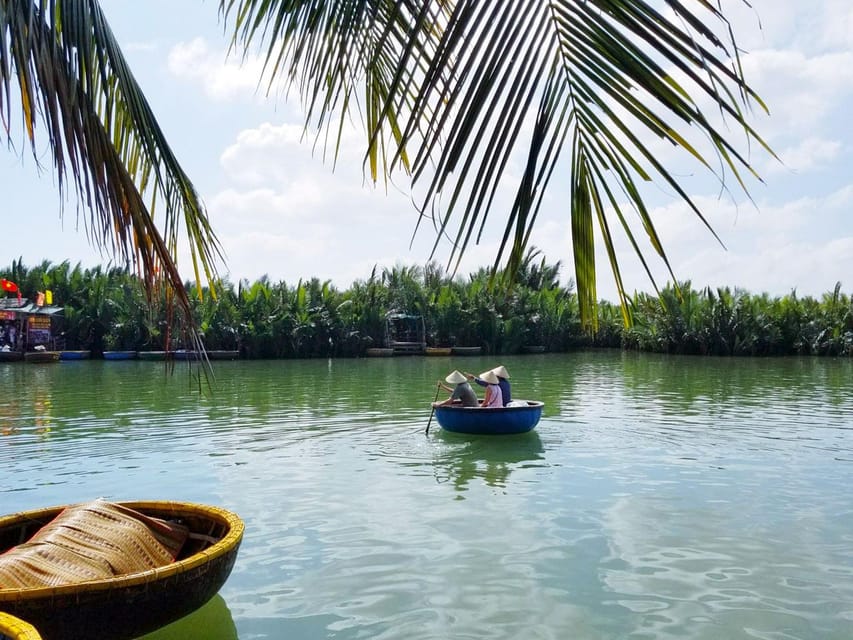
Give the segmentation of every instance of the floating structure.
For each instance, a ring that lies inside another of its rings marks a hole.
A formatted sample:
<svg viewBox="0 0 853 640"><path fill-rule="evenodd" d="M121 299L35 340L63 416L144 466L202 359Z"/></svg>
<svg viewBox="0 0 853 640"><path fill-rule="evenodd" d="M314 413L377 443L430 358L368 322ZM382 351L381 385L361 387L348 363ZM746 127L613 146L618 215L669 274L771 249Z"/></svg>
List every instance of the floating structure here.
<svg viewBox="0 0 853 640"><path fill-rule="evenodd" d="M26 298L0 298L0 362L21 360L34 361L55 361L52 357L40 356L29 357L29 353L48 353L57 352L56 360L58 360L57 342L53 318L62 313L63 307L45 304L41 295L34 303Z"/></svg>
<svg viewBox="0 0 853 640"><path fill-rule="evenodd" d="M393 350L393 355L423 355L426 350L426 332L423 317L419 315L404 313L394 311L386 314L385 341L385 347Z"/></svg>

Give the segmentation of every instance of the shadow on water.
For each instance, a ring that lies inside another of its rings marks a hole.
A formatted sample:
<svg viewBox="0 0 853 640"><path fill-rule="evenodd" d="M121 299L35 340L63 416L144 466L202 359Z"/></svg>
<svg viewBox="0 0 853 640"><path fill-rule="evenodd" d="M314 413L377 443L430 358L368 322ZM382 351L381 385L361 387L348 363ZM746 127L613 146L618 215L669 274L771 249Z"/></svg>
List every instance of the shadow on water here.
<svg viewBox="0 0 853 640"><path fill-rule="evenodd" d="M473 480L480 479L488 486L502 488L507 486L510 474L515 470L537 465L537 461L543 460L545 448L539 434L534 431L525 434L496 436L478 436L450 433L439 428L433 438L442 445L436 448L433 465L436 481L441 484L451 482L457 491L464 492Z"/></svg>

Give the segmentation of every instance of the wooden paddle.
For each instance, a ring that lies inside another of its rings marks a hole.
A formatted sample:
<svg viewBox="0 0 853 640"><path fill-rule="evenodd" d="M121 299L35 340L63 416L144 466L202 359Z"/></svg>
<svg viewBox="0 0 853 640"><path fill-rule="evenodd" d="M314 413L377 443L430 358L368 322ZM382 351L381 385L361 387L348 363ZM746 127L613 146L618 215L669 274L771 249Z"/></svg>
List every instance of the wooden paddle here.
<svg viewBox="0 0 853 640"><path fill-rule="evenodd" d="M425 431L425 435L428 435L429 429L433 415L434 415L435 409L434 404L437 400L438 395L441 389L441 384L437 382L437 388L431 412Z"/></svg>

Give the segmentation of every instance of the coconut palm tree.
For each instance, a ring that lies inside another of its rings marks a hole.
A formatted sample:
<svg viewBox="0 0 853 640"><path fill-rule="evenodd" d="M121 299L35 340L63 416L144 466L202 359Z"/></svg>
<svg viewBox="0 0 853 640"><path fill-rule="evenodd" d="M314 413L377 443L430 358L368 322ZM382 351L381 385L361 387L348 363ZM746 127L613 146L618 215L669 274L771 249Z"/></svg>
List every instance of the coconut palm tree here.
<svg viewBox="0 0 853 640"><path fill-rule="evenodd" d="M75 189L80 202L90 209L85 230L96 245L114 254L123 265L133 263L151 295L160 280L169 284L189 317L189 301L175 262L182 217L196 273L212 278L220 249L198 194L173 154L142 91L135 80L96 0L0 0L0 115L10 146L14 144L10 127L13 99L19 103L24 131L37 165L41 152L38 143L46 143L52 159L60 192ZM163 213L158 223L154 213Z"/></svg>
<svg viewBox="0 0 853 640"><path fill-rule="evenodd" d="M743 150L756 143L772 153L747 121L751 105L765 106L744 79L733 32L717 3L631 0L353 0L346 2L220 0L220 12L233 25L235 46L265 50L268 75L298 89L319 137L334 141L353 113L361 114L366 133L365 167L374 181L399 169L410 174L414 186L422 188L419 220L432 219L439 239L447 233L453 242L451 265L480 234L490 213L504 214L504 232L491 273L514 275L521 263L544 196L555 177L568 197L565 209L571 222L575 277L583 323L594 328L596 300L594 226L598 226L620 295L626 323L631 321L613 243L618 227L634 248L653 283L654 279L630 220L631 209L675 282L653 220L641 194L640 183L656 178L679 195L707 227L706 219L672 172L660 163L650 139L678 146L726 184L730 176L746 190L743 173L755 173ZM511 180L516 195L508 210L492 212L498 190Z"/></svg>
<svg viewBox="0 0 853 640"><path fill-rule="evenodd" d="M410 177L421 207L417 223L431 219L438 240L448 235L453 243L450 267L479 236L490 214L504 215L504 229L492 273L514 274L522 261L542 200L556 175L567 196L566 212L571 221L575 279L583 322L594 329L596 296L594 234L597 225L620 295L626 323L631 319L613 243L619 228L653 277L633 225L640 223L654 252L670 267L641 191L641 182L656 179L680 195L703 223L708 224L675 175L660 162L650 139L664 141L682 149L726 185L731 175L745 189L744 173L755 173L743 150L764 143L748 122L750 106L765 107L744 79L734 36L718 5L706 1L580 0L327 0L220 0L220 16L233 31L235 48L262 48L270 78L297 88L316 134L336 151L342 127L358 114L366 128L365 167L374 182L401 170ZM35 152L36 133L47 139L61 186L70 181L90 210L90 235L101 244L136 262L148 283L163 276L184 296L174 259L181 217L190 240L196 272L210 275L219 249L197 194L169 148L95 0L0 0L0 119L9 124L13 87L20 86L19 100L26 132ZM508 184L515 192L511 206L495 213L497 192ZM154 202L165 212L161 226L154 221Z"/></svg>

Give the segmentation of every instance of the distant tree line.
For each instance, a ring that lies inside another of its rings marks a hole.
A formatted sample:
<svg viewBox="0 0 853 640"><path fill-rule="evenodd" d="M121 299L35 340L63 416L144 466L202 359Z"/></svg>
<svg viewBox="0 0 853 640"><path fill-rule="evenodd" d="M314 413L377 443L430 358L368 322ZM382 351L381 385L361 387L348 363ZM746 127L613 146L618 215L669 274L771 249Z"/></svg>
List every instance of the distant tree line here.
<svg viewBox="0 0 853 640"><path fill-rule="evenodd" d="M314 277L291 285L264 277L256 281L220 282L215 296L188 283L196 321L208 349L238 350L246 358L357 357L384 343L386 312L403 312L422 316L429 346L479 346L487 354L515 354L535 345L553 353L583 348L617 348L661 353L728 356L853 355L853 299L841 291L841 283L818 299L793 293L778 298L729 288L694 290L689 282L664 287L659 296L638 292L631 300L632 325L626 327L620 305L603 302L599 305L599 329L594 335L583 331L573 283L559 284L560 263L550 264L533 248L526 255L511 289L492 287L489 269L481 269L466 276L450 276L438 263L378 269L343 291ZM54 303L64 307L61 330L66 349L89 349L96 353L110 349L159 350L182 348L181 333L171 333L173 306L164 294L148 298L138 278L126 268L70 266L69 261L26 267L19 261L0 271L0 276L16 283L25 296L34 297L38 291L52 290Z"/></svg>

